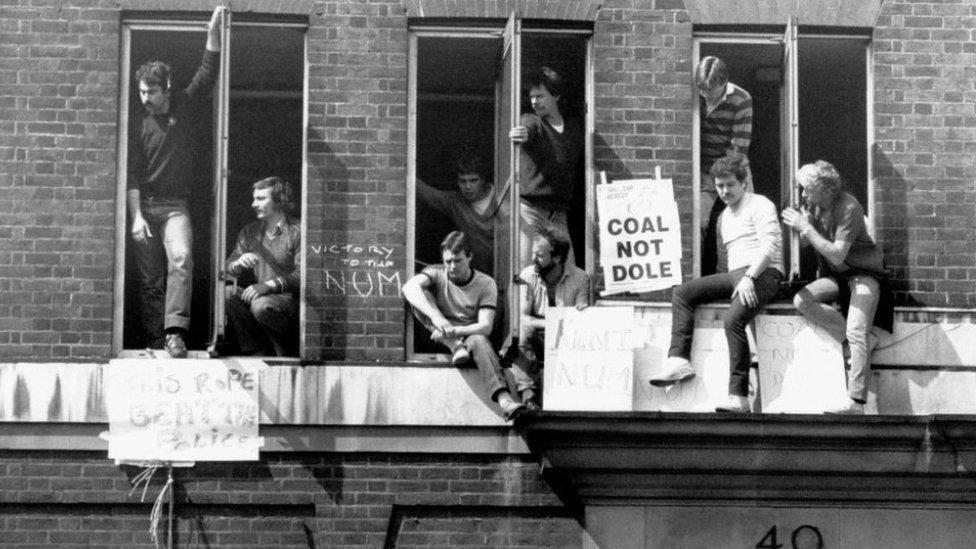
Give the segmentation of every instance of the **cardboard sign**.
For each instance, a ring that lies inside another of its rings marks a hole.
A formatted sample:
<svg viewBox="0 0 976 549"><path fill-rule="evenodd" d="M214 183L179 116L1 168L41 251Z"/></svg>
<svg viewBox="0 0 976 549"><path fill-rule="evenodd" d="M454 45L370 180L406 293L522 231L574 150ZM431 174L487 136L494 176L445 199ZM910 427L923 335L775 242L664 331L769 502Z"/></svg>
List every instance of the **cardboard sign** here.
<svg viewBox="0 0 976 549"><path fill-rule="evenodd" d="M203 461L257 461L260 442L258 435L259 400L258 375L260 361L228 360L158 359L154 360L115 360L105 367L105 388L110 431L109 458L124 460Z"/></svg>
<svg viewBox="0 0 976 549"><path fill-rule="evenodd" d="M706 309L697 312L692 344L691 361L697 375L690 380L664 388L651 386L648 381L664 368L670 342L671 312L667 310L645 313L639 322L642 346L635 351L635 372L636 386L634 410L642 411L697 412L713 413L718 405L726 403L728 396L729 368L728 346L719 309ZM755 380L754 373L750 368L750 396L754 395Z"/></svg>
<svg viewBox="0 0 976 549"><path fill-rule="evenodd" d="M632 307L591 307L581 312L569 307L549 308L546 315L544 384L545 390L544 409L549 410L580 411L632 411L634 375L633 377L634 312Z"/></svg>
<svg viewBox="0 0 976 549"><path fill-rule="evenodd" d="M597 186L598 212L599 216L600 260L603 269L605 288L600 295L609 295L626 292L645 292L669 288L682 282L680 222L670 179L658 180L627 180Z"/></svg>
<svg viewBox="0 0 976 549"><path fill-rule="evenodd" d="M799 316L759 315L755 320L759 361L759 379L763 413L821 413L826 409L847 403L846 383L841 345L822 328Z"/></svg>

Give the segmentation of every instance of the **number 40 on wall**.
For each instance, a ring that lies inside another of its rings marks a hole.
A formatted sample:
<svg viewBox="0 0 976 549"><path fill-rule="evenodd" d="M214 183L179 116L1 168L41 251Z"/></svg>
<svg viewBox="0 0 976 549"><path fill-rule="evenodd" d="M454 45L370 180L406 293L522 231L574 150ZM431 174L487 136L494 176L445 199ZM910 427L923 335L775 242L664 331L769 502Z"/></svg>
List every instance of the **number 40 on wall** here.
<svg viewBox="0 0 976 549"><path fill-rule="evenodd" d="M790 546L786 546L778 541L777 526L772 526L755 546L756 549L824 549L823 539L818 528L810 525L802 525L793 530L790 539Z"/></svg>

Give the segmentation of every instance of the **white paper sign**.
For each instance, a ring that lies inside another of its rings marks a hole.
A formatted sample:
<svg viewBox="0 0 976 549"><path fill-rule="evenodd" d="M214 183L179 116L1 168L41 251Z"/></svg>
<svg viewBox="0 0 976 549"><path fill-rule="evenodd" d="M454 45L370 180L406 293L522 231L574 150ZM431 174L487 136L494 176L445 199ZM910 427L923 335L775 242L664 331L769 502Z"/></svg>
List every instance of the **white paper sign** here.
<svg viewBox="0 0 976 549"><path fill-rule="evenodd" d="M627 180L597 186L598 212L599 216L600 260L603 269L605 289L600 295L608 295L626 292L644 292L669 288L682 282L680 223L671 180Z"/></svg>
<svg viewBox="0 0 976 549"><path fill-rule="evenodd" d="M768 413L821 413L826 409L842 405L848 402L841 345L822 328L799 316L759 315L755 320L759 361L759 377L762 411Z"/></svg>
<svg viewBox="0 0 976 549"><path fill-rule="evenodd" d="M109 458L124 460L199 461L252 461L258 459L260 440L258 434L259 401L258 376L260 361L230 360L157 359L153 360L115 360L105 367L105 388L110 430Z"/></svg>
<svg viewBox="0 0 976 549"><path fill-rule="evenodd" d="M633 307L591 307L581 312L569 307L548 308L546 316L544 384L544 409L549 410L582 411L632 411L634 375L633 377L634 317Z"/></svg>
<svg viewBox="0 0 976 549"><path fill-rule="evenodd" d="M697 375L690 380L664 388L651 386L648 381L663 370L670 341L671 311L659 311L652 314L645 314L641 323L641 331L649 336L635 352L635 368L638 390L635 396L635 411L701 412L712 413L718 405L725 403L728 399L729 367L728 347L721 316L716 316L716 309L697 312L690 360ZM750 397L754 392L755 382L753 372L750 368Z"/></svg>

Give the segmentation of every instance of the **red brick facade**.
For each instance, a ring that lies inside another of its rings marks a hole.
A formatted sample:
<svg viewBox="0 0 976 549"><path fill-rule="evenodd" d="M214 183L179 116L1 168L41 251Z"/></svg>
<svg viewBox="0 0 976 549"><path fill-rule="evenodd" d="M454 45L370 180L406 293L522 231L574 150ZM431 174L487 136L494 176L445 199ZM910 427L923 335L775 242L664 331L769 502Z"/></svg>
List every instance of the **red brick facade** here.
<svg viewBox="0 0 976 549"><path fill-rule="evenodd" d="M581 547L581 527L540 478L538 464L518 458L494 457L442 457L418 455L269 455L257 464L201 464L189 469L175 469L174 546L251 547L327 547L331 549L362 547ZM6 452L0 455L0 547L35 548L75 546L98 547L153 547L149 535L151 505L166 481L165 470L156 471L144 502L141 486L130 495L131 481L141 468L114 465L101 453ZM165 542L166 512L159 533Z"/></svg>

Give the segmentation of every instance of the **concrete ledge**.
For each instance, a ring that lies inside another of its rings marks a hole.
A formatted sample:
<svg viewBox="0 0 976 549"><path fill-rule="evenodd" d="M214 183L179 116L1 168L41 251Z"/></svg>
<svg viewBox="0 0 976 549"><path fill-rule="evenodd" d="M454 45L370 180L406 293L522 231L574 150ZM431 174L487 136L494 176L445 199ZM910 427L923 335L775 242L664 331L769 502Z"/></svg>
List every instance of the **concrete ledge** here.
<svg viewBox="0 0 976 549"><path fill-rule="evenodd" d="M976 488L976 416L874 417L839 417L779 415L710 415L646 413L610 413L596 414L543 412L528 414L516 421L533 451L568 478L585 504L611 505L623 502L702 502L731 501L800 503L881 502L947 503L976 506L971 495Z"/></svg>

